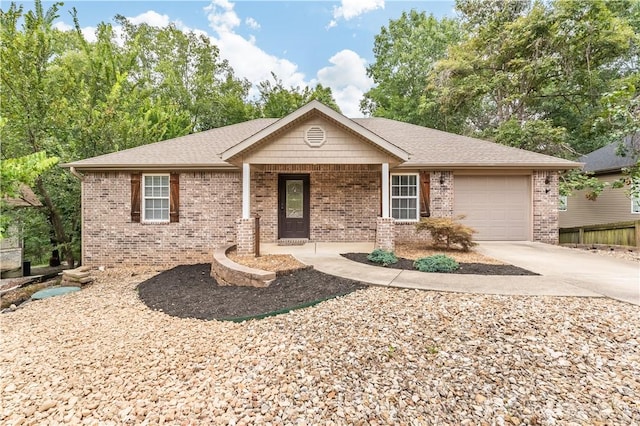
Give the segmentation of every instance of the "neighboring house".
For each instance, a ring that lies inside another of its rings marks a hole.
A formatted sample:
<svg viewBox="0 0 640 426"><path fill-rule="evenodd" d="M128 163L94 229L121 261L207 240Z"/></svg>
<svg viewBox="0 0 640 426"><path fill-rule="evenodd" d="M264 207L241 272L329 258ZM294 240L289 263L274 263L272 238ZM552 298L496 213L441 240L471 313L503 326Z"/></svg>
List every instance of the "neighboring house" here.
<svg viewBox="0 0 640 426"><path fill-rule="evenodd" d="M12 271L23 267L23 245L22 224L17 221L9 224L6 237L0 240L0 272ZM19 195L15 198L5 198L6 205L12 208L33 207L41 207L42 205L40 201L31 188L25 185L21 185L19 189Z"/></svg>
<svg viewBox="0 0 640 426"><path fill-rule="evenodd" d="M629 188L613 188L609 186L594 200L586 199L587 190L578 191L562 200L559 215L559 223L561 228L569 228L640 220L640 195L631 196L627 193ZM640 149L640 135L625 137L623 142L626 155L618 155L619 143L615 142L582 157L577 161L584 162L583 170L594 173L597 178L604 182L611 183L617 180L623 176L621 169L636 164L639 159L637 154Z"/></svg>
<svg viewBox="0 0 640 426"><path fill-rule="evenodd" d="M453 217L465 213L464 222L478 230L478 240L527 240L558 243L558 171L579 167L579 163L383 118L350 119L315 100L281 119L258 119L63 165L82 178L82 241L83 265L146 264L176 265L181 263L210 262L215 246L236 242L240 253L252 253L254 216L260 214L260 236L262 243L293 239L317 241L375 241L378 247L393 248L395 241L417 241L425 236L416 234L415 223L425 215Z"/></svg>

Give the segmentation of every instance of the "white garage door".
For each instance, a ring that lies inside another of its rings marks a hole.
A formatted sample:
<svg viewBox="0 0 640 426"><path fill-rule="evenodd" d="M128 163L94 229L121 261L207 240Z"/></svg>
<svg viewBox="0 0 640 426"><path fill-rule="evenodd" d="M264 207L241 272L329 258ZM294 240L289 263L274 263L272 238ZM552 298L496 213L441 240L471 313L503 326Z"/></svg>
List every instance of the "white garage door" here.
<svg viewBox="0 0 640 426"><path fill-rule="evenodd" d="M462 222L478 231L473 237L477 240L530 240L531 193L529 176L454 176L454 215L466 215Z"/></svg>

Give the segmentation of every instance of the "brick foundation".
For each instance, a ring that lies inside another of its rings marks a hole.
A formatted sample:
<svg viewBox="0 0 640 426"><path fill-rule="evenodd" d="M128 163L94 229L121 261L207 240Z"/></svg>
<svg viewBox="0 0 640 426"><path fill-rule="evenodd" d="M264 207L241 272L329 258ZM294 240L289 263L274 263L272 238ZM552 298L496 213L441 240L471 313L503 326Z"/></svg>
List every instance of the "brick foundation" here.
<svg viewBox="0 0 640 426"><path fill-rule="evenodd" d="M551 244L558 244L559 239L558 226L558 173L554 171L534 171L532 179L533 189L533 241L541 242Z"/></svg>
<svg viewBox="0 0 640 426"><path fill-rule="evenodd" d="M376 220L376 235L375 248L390 251L395 251L395 220L392 218L386 218L378 217Z"/></svg>

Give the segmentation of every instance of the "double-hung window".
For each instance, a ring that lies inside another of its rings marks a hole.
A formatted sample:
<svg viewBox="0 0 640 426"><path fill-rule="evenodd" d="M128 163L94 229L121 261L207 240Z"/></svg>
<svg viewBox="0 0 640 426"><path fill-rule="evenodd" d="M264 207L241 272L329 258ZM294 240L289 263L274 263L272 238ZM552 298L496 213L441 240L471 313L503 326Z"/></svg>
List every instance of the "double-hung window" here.
<svg viewBox="0 0 640 426"><path fill-rule="evenodd" d="M631 196L631 213L634 214L640 214L640 194L636 194Z"/></svg>
<svg viewBox="0 0 640 426"><path fill-rule="evenodd" d="M398 220L415 221L419 220L419 174L391 174L391 215L394 219Z"/></svg>
<svg viewBox="0 0 640 426"><path fill-rule="evenodd" d="M146 222L169 222L170 203L169 174L145 174L143 177L143 197L142 195L143 204L142 208L143 214L143 220Z"/></svg>

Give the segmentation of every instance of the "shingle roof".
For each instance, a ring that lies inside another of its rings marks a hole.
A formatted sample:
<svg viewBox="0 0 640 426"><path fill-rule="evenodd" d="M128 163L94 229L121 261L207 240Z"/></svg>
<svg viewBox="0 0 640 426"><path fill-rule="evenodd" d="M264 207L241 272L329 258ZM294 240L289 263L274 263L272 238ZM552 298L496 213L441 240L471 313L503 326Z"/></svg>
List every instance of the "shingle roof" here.
<svg viewBox="0 0 640 426"><path fill-rule="evenodd" d="M584 163L584 170L597 173L611 172L620 171L621 168L631 166L637 163L640 159L638 153L640 150L640 134L635 134L624 138L623 143L623 151L627 151L625 156L618 155L618 150L620 146L619 142L612 143L581 157L579 161Z"/></svg>
<svg viewBox="0 0 640 426"><path fill-rule="evenodd" d="M410 158L399 167L495 168L514 168L523 167L534 168L565 169L579 167L579 163L477 139L383 118L357 118L352 120L344 118L354 132L362 129L359 133L373 142L406 151ZM236 152L232 148L238 146L244 148L247 140L253 140L252 136L265 133L271 125L277 126L278 119L263 118L198 133L70 163L62 165L80 170L93 169L99 170L134 169L171 169L175 170L223 168L236 168L231 164L221 159L224 152ZM321 114L325 113L323 108L319 108Z"/></svg>
<svg viewBox="0 0 640 426"><path fill-rule="evenodd" d="M383 118L359 118L354 120L375 133L408 151L411 155L409 160L400 167L426 166L433 167L441 166L454 168L483 167L529 167L570 168L579 167L577 163L559 158L503 145L492 142Z"/></svg>

